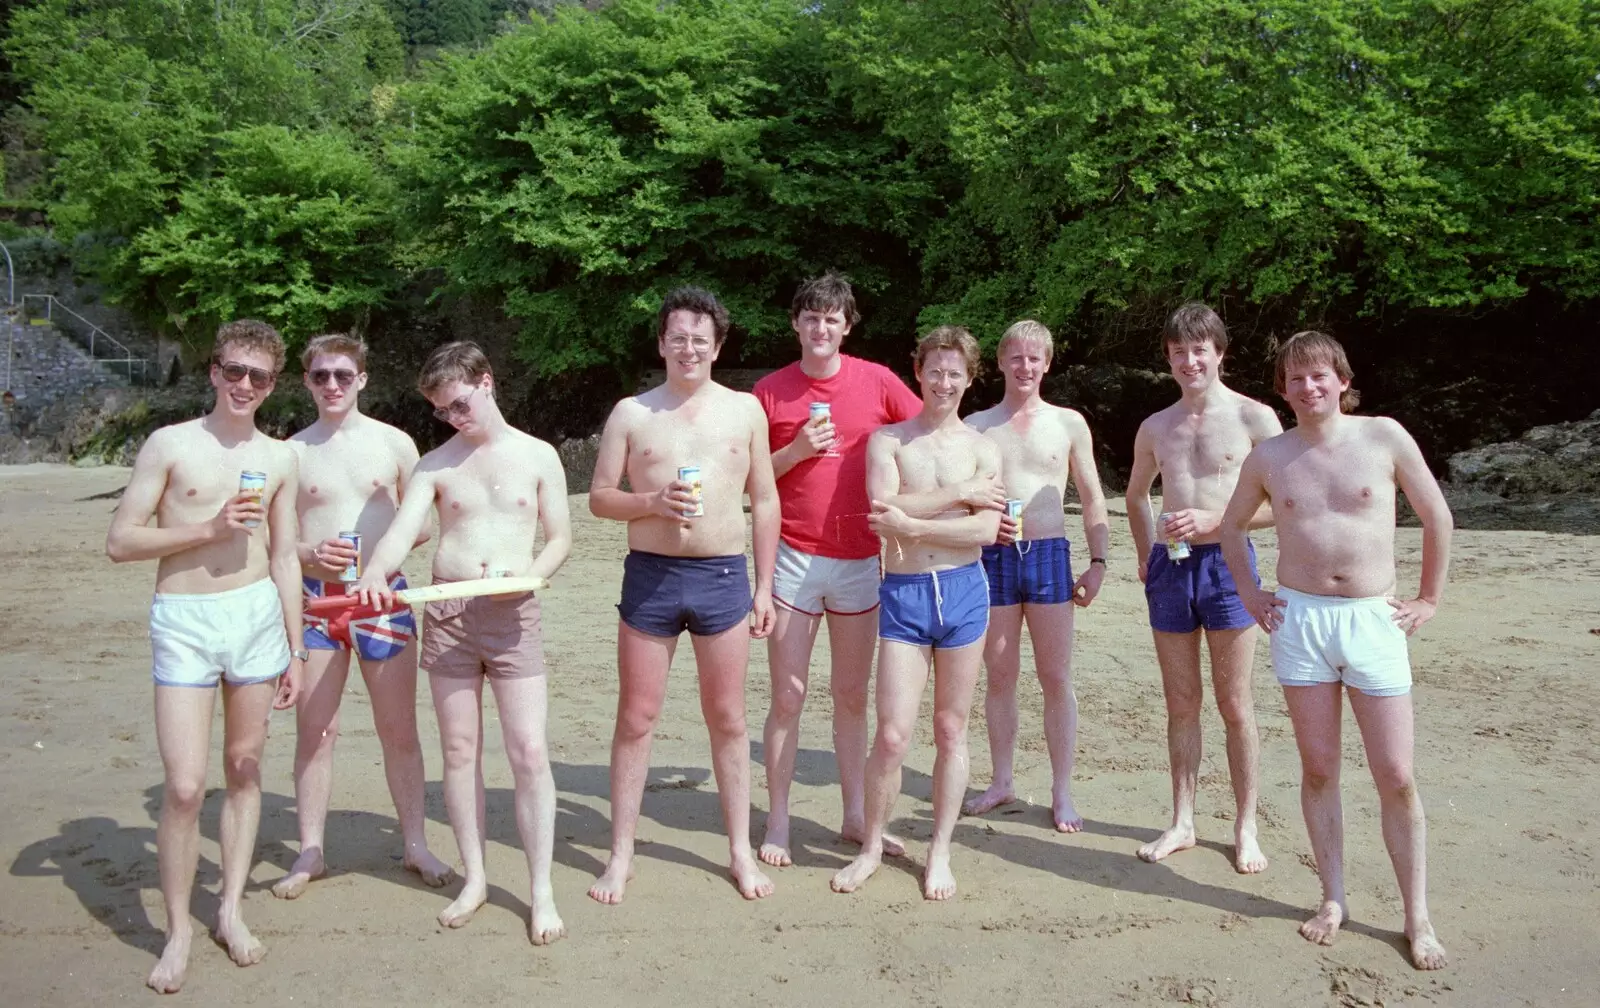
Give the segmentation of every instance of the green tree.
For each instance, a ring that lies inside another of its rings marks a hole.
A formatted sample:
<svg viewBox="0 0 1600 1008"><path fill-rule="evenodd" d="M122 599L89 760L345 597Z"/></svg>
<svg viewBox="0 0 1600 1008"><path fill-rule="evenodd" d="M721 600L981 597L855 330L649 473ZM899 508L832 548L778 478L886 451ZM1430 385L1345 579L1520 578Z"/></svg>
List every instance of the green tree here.
<svg viewBox="0 0 1600 1008"><path fill-rule="evenodd" d="M705 283L725 299L749 346L758 347L787 332L786 297L796 281L829 266L845 269L868 291L916 292L916 275L908 244L930 213L936 193L926 170L869 117L860 117L830 90L826 68L818 59L821 23L794 5L753 0L658 2L621 0L594 11L568 6L498 37L480 53L448 57L406 96L416 127L400 136L391 152L410 200L404 216L417 227L408 248L414 266L442 265L453 289L492 295L524 323L520 353L545 376L603 364L617 368L625 383L654 354L648 326L665 290L683 282Z"/></svg>
<svg viewBox="0 0 1600 1008"><path fill-rule="evenodd" d="M931 302L923 319L972 322L992 338L1009 320L1030 313L1073 332L1084 351L1113 353L1129 330L1147 333L1181 296L1231 299L1283 320L1315 319L1332 310L1376 314L1392 308L1466 308L1512 299L1539 283L1573 297L1594 297L1600 271L1594 228L1600 107L1593 76L1600 54L1596 4L1576 0L1293 0L1267 5L1220 0L1107 0L1100 2L838 0L825 7L838 77L859 103L920 149L945 149L967 172L963 198L928 236L923 264Z"/></svg>
<svg viewBox="0 0 1600 1008"><path fill-rule="evenodd" d="M331 327L357 324L389 297L398 280L390 264L392 194L387 181L355 142L335 131L294 132L280 126L257 126L223 135L215 173L191 185L179 197L180 210L158 225L144 228L131 243L136 260L180 330L207 335L228 318L255 317L270 321L295 340Z"/></svg>
<svg viewBox="0 0 1600 1008"><path fill-rule="evenodd" d="M378 0L221 0L203 4L174 0L44 0L14 12L5 49L26 89L25 100L41 122L40 132L49 163L46 191L52 225L64 236L87 235L97 239L100 256L93 262L116 298L161 331L187 316L184 309L166 303L164 295L182 284L150 271L140 259L140 235L181 212L184 193L205 190L236 130L270 124L298 130L363 125L370 117L371 89L401 68L402 48Z"/></svg>

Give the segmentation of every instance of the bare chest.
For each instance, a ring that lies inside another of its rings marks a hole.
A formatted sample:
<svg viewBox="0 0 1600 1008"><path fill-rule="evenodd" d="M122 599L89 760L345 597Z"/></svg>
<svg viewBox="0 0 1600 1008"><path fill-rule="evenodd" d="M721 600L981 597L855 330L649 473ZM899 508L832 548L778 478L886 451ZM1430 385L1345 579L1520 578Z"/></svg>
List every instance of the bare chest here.
<svg viewBox="0 0 1600 1008"><path fill-rule="evenodd" d="M1268 488L1275 512L1287 519L1326 516L1360 516L1393 512L1396 492L1392 468L1372 459L1344 457L1334 458L1322 453L1307 452L1271 469L1268 475Z"/></svg>
<svg viewBox="0 0 1600 1008"><path fill-rule="evenodd" d="M478 515L537 515L539 480L538 472L522 458L491 456L471 459L437 479L436 504L442 522Z"/></svg>
<svg viewBox="0 0 1600 1008"><path fill-rule="evenodd" d="M219 510L225 502L239 493L242 475L246 472L263 473L267 477L262 499L269 500L283 482L280 460L265 446L247 445L228 450L205 446L185 450L171 468L161 506L163 513L188 518L201 514L209 516Z"/></svg>
<svg viewBox="0 0 1600 1008"><path fill-rule="evenodd" d="M709 409L695 416L676 412L647 418L635 427L630 437L628 467L630 477L656 487L675 479L679 467L699 466L704 476L716 475L737 477L741 482L748 471L751 433L747 424L714 416Z"/></svg>
<svg viewBox="0 0 1600 1008"><path fill-rule="evenodd" d="M1004 424L990 429L986 434L995 444L1000 454L1003 480L1014 481L1020 476L1029 476L1059 482L1065 479L1070 461L1070 437L1063 425L1052 417L1019 415Z"/></svg>
<svg viewBox="0 0 1600 1008"><path fill-rule="evenodd" d="M972 444L967 439L950 439L930 443L930 439L923 438L901 447L896 453L902 492L917 493L934 490L970 479L977 473L977 457Z"/></svg>
<svg viewBox="0 0 1600 1008"><path fill-rule="evenodd" d="M309 447L301 449L299 459L299 489L301 509L368 500L375 494L393 495L401 476L397 459L386 451L335 451Z"/></svg>
<svg viewBox="0 0 1600 1008"><path fill-rule="evenodd" d="M1163 430L1155 449L1159 469L1165 478L1191 477L1195 479L1236 475L1252 448L1252 442L1244 425L1235 417L1209 417L1201 416L1183 416Z"/></svg>

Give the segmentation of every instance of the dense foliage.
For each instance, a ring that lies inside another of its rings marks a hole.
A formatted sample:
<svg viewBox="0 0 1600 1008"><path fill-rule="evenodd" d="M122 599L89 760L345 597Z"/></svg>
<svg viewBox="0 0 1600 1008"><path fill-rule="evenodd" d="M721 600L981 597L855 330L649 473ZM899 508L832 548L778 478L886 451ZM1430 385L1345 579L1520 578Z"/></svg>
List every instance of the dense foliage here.
<svg viewBox="0 0 1600 1008"><path fill-rule="evenodd" d="M1520 353L1555 363L1571 318L1591 324L1599 300L1600 0L865 0L622 0L587 4L501 0L38 0L12 12L4 45L27 141L47 166L29 198L46 205L58 240L76 240L117 299L159 330L199 344L219 318L248 311L278 321L296 340L326 326L364 325L408 284L497 304L523 326L518 353L543 377L610 368L625 381L653 357L647 322L668 285L702 281L727 298L739 329L731 356L781 360L787 298L796 280L833 265L856 278L869 311L859 347L896 361L916 325L960 320L991 343L1008 322L1029 314L1056 328L1075 361L1146 364L1159 318L1183 297L1222 305L1247 361L1292 327L1321 322L1352 336L1358 360L1382 363L1396 399L1432 373L1460 389L1452 347L1499 363L1505 341L1463 334L1484 318L1549 322Z"/></svg>

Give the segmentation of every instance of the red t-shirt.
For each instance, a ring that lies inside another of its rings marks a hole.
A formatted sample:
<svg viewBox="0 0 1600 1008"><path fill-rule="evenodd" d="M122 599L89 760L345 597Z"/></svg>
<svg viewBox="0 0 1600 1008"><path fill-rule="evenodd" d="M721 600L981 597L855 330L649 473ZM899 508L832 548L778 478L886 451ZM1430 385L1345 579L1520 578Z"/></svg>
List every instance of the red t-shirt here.
<svg viewBox="0 0 1600 1008"><path fill-rule="evenodd" d="M775 452L789 445L808 421L810 402L829 402L838 440L837 455L818 455L797 464L777 481L782 513L781 538L793 548L810 554L839 559L860 559L878 555L880 541L867 524L866 449L869 435L879 427L912 417L921 411L922 401L892 371L880 365L840 353L841 369L829 379L811 379L796 362L758 381L753 391L768 416L770 448Z"/></svg>

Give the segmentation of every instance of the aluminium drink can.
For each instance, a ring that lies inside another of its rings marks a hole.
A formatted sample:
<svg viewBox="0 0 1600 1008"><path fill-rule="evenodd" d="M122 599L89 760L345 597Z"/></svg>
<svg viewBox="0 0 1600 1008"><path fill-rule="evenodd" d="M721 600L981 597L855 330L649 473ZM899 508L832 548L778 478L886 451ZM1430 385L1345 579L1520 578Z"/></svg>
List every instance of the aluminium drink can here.
<svg viewBox="0 0 1600 1008"><path fill-rule="evenodd" d="M1021 499L1009 498L1005 501L1005 515L1014 520L1017 526L1015 535L1015 539L1019 541L1023 538L1023 517L1024 503Z"/></svg>
<svg viewBox="0 0 1600 1008"><path fill-rule="evenodd" d="M1187 558L1191 555L1191 546L1186 540L1167 536L1165 546L1170 561L1180 561ZM1158 519L1162 526L1164 535L1166 523L1172 517L1171 513L1162 513Z"/></svg>
<svg viewBox="0 0 1600 1008"><path fill-rule="evenodd" d="M360 580L363 566L361 552L362 538L360 533L356 531L342 531L338 533L337 539L350 543L357 553L356 558L347 565L340 575L340 581L347 584L356 582Z"/></svg>
<svg viewBox="0 0 1600 1008"><path fill-rule="evenodd" d="M701 498L703 490L702 484L701 467L697 465L679 466L678 473L678 481L690 484L695 501L694 509L685 513L685 517L696 517L704 515L704 506Z"/></svg>
<svg viewBox="0 0 1600 1008"><path fill-rule="evenodd" d="M826 422L831 418L831 408L828 402L816 401L809 403L809 422L813 423Z"/></svg>
<svg viewBox="0 0 1600 1008"><path fill-rule="evenodd" d="M258 502L262 499L267 483L267 475L263 471L241 471L239 483L239 494L253 497ZM246 527L254 528L260 525L259 520L245 522Z"/></svg>

